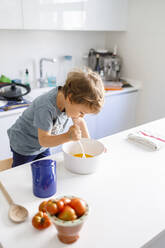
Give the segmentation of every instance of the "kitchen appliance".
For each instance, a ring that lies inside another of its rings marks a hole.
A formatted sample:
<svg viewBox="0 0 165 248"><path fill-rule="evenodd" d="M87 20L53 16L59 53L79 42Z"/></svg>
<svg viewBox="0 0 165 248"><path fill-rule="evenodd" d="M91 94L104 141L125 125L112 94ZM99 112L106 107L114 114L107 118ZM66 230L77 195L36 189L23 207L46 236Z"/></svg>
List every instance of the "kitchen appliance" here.
<svg viewBox="0 0 165 248"><path fill-rule="evenodd" d="M6 83L0 84L0 100L18 101L22 101L22 96L27 95L31 90L30 86L29 85L25 85L20 83L16 83L15 81L12 81L12 83Z"/></svg>
<svg viewBox="0 0 165 248"><path fill-rule="evenodd" d="M88 65L93 71L97 71L102 77L105 81L120 81L121 62L121 61L120 57L113 53L107 50L102 50L104 49L97 50L91 49L89 50L88 59Z"/></svg>
<svg viewBox="0 0 165 248"><path fill-rule="evenodd" d="M120 81L120 75L121 67L121 63L120 59L117 55L113 56L113 55L109 57L106 57L104 60L104 79L107 81L116 81L116 82Z"/></svg>

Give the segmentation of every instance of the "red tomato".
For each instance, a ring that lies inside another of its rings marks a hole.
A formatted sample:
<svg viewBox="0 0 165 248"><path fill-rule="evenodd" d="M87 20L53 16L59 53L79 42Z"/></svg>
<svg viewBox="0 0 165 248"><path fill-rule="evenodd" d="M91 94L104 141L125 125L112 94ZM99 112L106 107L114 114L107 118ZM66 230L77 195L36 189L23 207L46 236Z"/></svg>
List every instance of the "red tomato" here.
<svg viewBox="0 0 165 248"><path fill-rule="evenodd" d="M77 198L73 198L69 204L69 206L70 206L74 209L76 213L79 217L83 215L85 213L86 209L86 204L84 200Z"/></svg>
<svg viewBox="0 0 165 248"><path fill-rule="evenodd" d="M64 202L60 199L61 200L57 200L56 203L58 208L58 212L61 212L63 210L64 206Z"/></svg>
<svg viewBox="0 0 165 248"><path fill-rule="evenodd" d="M46 209L47 201L44 201L40 203L39 207L39 211L46 212Z"/></svg>
<svg viewBox="0 0 165 248"><path fill-rule="evenodd" d="M46 205L46 210L52 215L54 215L58 213L58 207L55 201L51 200L49 200Z"/></svg>
<svg viewBox="0 0 165 248"><path fill-rule="evenodd" d="M41 230L47 228L51 225L51 222L49 218L46 213L45 213L41 211L39 211L32 219L32 224L36 229Z"/></svg>
<svg viewBox="0 0 165 248"><path fill-rule="evenodd" d="M66 205L62 211L63 212L61 212L56 216L60 219L66 221L71 221L77 219L77 216L74 209L67 205Z"/></svg>

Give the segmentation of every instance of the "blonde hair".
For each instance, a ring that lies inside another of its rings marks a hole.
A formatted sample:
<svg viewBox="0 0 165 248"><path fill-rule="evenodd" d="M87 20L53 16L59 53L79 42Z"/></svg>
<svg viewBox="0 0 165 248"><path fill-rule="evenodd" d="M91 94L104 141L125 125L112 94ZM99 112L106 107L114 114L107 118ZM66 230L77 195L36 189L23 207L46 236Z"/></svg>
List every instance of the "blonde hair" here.
<svg viewBox="0 0 165 248"><path fill-rule="evenodd" d="M98 113L101 109L103 105L104 101L104 88L102 80L100 76L95 72L88 68L86 68L86 72L80 69L76 69L68 73L67 78L65 84L62 89L65 98L69 97L70 101L77 104L83 104L90 108L91 109L93 113Z"/></svg>

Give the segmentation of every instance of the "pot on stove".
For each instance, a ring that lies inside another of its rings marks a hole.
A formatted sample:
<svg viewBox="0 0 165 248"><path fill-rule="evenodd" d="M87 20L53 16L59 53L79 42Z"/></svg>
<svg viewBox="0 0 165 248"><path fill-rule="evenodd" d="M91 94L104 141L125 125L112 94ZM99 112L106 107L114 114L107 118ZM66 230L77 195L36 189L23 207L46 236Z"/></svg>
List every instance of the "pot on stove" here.
<svg viewBox="0 0 165 248"><path fill-rule="evenodd" d="M0 88L0 99L3 100L10 100L14 101L12 100L18 101L22 100L22 96L27 95L31 90L30 86L29 85L25 85L20 83L16 83L15 81L12 81L12 83L4 83L4 85L1 85Z"/></svg>

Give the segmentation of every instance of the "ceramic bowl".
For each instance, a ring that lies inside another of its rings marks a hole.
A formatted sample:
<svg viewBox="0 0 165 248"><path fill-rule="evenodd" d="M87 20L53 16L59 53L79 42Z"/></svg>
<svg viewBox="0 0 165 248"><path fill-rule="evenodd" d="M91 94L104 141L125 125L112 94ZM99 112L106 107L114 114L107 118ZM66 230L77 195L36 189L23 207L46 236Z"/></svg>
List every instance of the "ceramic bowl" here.
<svg viewBox="0 0 165 248"><path fill-rule="evenodd" d="M91 139L84 138L80 140L84 148L85 153L93 156L94 157L85 158L75 157L74 154L78 154L83 152L82 151L79 142L70 142L63 144L62 148L64 156L64 165L66 169L74 173L79 174L90 174L96 172L96 171L101 164L103 156L105 151L105 147L104 146L100 141Z"/></svg>
<svg viewBox="0 0 165 248"><path fill-rule="evenodd" d="M84 215L77 219L73 221L64 221L60 219L55 216L51 216L48 212L48 215L51 221L57 230L57 235L60 241L64 243L69 244L75 242L79 237L79 233L82 227L88 216L89 212L89 207L87 203L86 204L86 211ZM54 200L58 200L65 197L71 199L76 197L74 196L62 196L57 198Z"/></svg>

